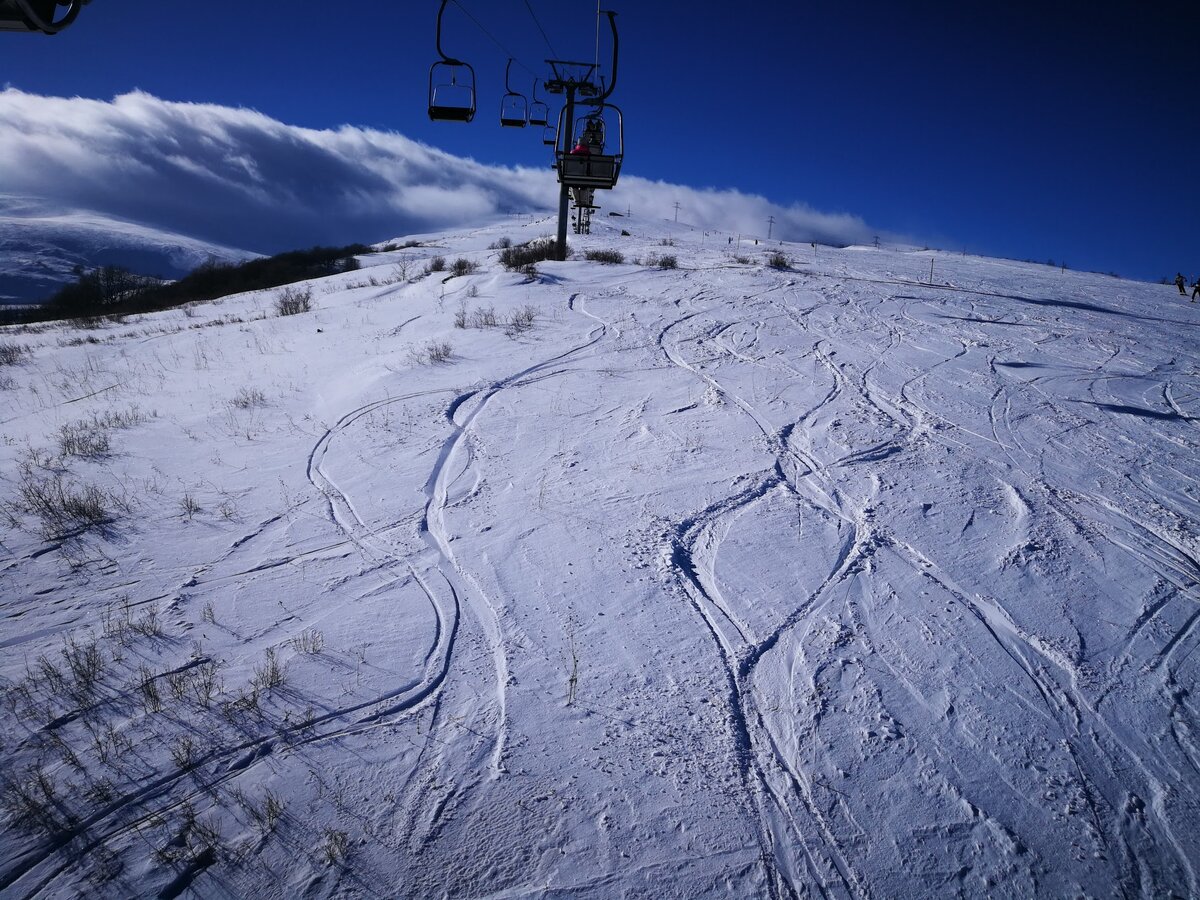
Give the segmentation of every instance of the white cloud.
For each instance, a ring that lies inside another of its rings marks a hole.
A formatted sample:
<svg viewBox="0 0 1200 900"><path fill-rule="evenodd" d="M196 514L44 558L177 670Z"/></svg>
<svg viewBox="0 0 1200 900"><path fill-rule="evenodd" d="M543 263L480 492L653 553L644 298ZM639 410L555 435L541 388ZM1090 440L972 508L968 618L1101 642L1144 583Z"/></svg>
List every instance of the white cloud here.
<svg viewBox="0 0 1200 900"><path fill-rule="evenodd" d="M451 155L397 134L345 126L333 131L292 127L254 111L207 104L167 102L140 91L119 96L110 102L37 96L10 88L0 92L0 193L33 197L67 208L89 210L254 251L269 252L312 244L378 240L462 224L513 211L551 211L558 206L553 173L546 169L494 167ZM682 219L696 225L762 235L768 215L776 216L775 236L843 243L869 239L871 230L856 216L823 214L800 204L782 208L764 198L730 190L698 189L639 179L627 168L617 189L601 202L616 211L632 207L642 215L671 216L678 200Z"/></svg>

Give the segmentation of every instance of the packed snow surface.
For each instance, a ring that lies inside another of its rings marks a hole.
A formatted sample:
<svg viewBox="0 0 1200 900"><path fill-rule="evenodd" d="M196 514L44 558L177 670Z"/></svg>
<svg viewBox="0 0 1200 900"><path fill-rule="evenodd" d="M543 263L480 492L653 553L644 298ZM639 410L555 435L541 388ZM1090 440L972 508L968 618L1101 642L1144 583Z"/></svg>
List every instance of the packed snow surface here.
<svg viewBox="0 0 1200 900"><path fill-rule="evenodd" d="M552 223L498 224L364 257L361 270L310 283L313 311L277 317L274 290L86 329L68 325L1 335L0 494L8 514L0 556L3 821L0 892L9 897L651 897L1200 896L1200 735L1197 730L1199 310L1169 288L1019 263L913 250L756 244L671 224L605 218L566 263L540 262L535 277L504 271L491 244L549 234ZM426 273L434 255L478 263L473 274ZM625 254L616 266L583 258L596 248Z"/></svg>

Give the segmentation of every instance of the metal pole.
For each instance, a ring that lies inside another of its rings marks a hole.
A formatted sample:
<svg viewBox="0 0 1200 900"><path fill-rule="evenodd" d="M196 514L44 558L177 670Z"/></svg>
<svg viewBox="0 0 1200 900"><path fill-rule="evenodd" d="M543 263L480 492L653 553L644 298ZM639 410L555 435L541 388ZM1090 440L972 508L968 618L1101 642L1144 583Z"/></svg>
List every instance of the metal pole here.
<svg viewBox="0 0 1200 900"><path fill-rule="evenodd" d="M569 216L569 187L565 184L561 184L560 188L558 229L556 251L556 260L561 261L566 261L567 239L567 227ZM572 138L575 95L576 86L568 83L566 93L567 93L563 145L560 150L564 157L570 152L570 143Z"/></svg>

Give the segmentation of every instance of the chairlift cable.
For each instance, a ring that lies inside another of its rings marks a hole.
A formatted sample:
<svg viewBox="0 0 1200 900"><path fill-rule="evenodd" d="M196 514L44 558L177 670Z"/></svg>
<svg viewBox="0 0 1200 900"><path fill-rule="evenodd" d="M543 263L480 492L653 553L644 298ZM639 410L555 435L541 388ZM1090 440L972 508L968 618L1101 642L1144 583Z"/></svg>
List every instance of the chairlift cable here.
<svg viewBox="0 0 1200 900"><path fill-rule="evenodd" d="M599 69L599 54L600 30L601 0L597 0L596 22L595 37L595 64L597 69Z"/></svg>
<svg viewBox="0 0 1200 900"><path fill-rule="evenodd" d="M525 5L534 21L544 40L551 54L551 58L559 58L558 54L554 49L550 41L546 32L542 26L531 5L529 0L525 0Z"/></svg>
<svg viewBox="0 0 1200 900"><path fill-rule="evenodd" d="M453 0L456 6L503 52L505 56L514 60L519 66L527 71L531 75L535 77L540 77L539 74L527 65L519 58L512 53L466 8L460 0Z"/></svg>

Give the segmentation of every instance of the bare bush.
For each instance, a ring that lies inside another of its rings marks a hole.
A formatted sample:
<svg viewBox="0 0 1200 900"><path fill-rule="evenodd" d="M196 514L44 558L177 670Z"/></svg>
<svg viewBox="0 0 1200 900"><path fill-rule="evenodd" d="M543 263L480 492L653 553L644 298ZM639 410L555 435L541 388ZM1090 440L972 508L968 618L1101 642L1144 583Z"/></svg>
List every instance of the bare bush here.
<svg viewBox="0 0 1200 900"><path fill-rule="evenodd" d="M293 285L285 287L275 301L275 308L277 316L289 316L312 311L312 293L309 287L300 288Z"/></svg>
<svg viewBox="0 0 1200 900"><path fill-rule="evenodd" d="M531 242L521 246L507 248L500 253L500 262L508 270L526 272L527 268L538 262L557 259L557 241L552 239ZM532 274L536 275L536 268Z"/></svg>
<svg viewBox="0 0 1200 900"><path fill-rule="evenodd" d="M65 457L72 456L93 458L107 456L110 450L109 430L94 418L64 425L58 430L57 439L60 455Z"/></svg>
<svg viewBox="0 0 1200 900"><path fill-rule="evenodd" d="M459 277L475 273L478 269L478 264L465 258L457 258L450 269L453 276Z"/></svg>
<svg viewBox="0 0 1200 900"><path fill-rule="evenodd" d="M18 496L14 505L19 512L35 517L40 521L43 533L49 539L57 539L80 533L88 529L112 523L114 515L111 509L118 504L114 496L95 485L68 482L60 472L41 476L25 471L18 486Z"/></svg>
<svg viewBox="0 0 1200 900"><path fill-rule="evenodd" d="M80 644L72 637L66 637L61 651L73 679L73 694L81 700L85 701L93 695L97 683L103 675L105 664L104 656L95 639L87 640Z"/></svg>
<svg viewBox="0 0 1200 900"><path fill-rule="evenodd" d="M263 392L256 388L246 388L244 387L239 389L233 398L229 401L230 405L236 408L244 410L264 406L266 405L266 398Z"/></svg>
<svg viewBox="0 0 1200 900"><path fill-rule="evenodd" d="M495 307L481 307L475 310L470 314L469 321L470 327L477 328L483 328L494 327L499 323L494 308Z"/></svg>
<svg viewBox="0 0 1200 900"><path fill-rule="evenodd" d="M590 250L585 252L585 258L590 261L608 264L620 264L625 262L624 256L620 251L612 250Z"/></svg>
<svg viewBox="0 0 1200 900"><path fill-rule="evenodd" d="M349 848L349 835L344 831L332 829L326 829L324 843L322 847L324 859L327 865L338 864L345 861Z"/></svg>
<svg viewBox="0 0 1200 900"><path fill-rule="evenodd" d="M444 341L440 342L430 342L425 349L430 363L439 363L444 362L450 359L452 355L452 346L447 342Z"/></svg>
<svg viewBox="0 0 1200 900"><path fill-rule="evenodd" d="M184 497L179 501L180 514L190 522L195 515L203 511L203 508L195 497L189 493L185 493Z"/></svg>
<svg viewBox="0 0 1200 900"><path fill-rule="evenodd" d="M510 330L518 332L527 330L533 327L537 314L536 310L533 306L527 305L511 313L508 324Z"/></svg>
<svg viewBox="0 0 1200 900"><path fill-rule="evenodd" d="M142 699L144 709L148 713L158 713L161 709L162 701L157 682L157 676L144 664L139 667L137 674L137 687Z"/></svg>
<svg viewBox="0 0 1200 900"><path fill-rule="evenodd" d="M414 365L425 365L446 362L452 357L453 351L451 343L443 341L431 341L423 347L411 347L408 351L409 362Z"/></svg>
<svg viewBox="0 0 1200 900"><path fill-rule="evenodd" d="M787 270L790 266L790 262L786 256L781 252L774 252L768 259L767 264L771 267L778 270Z"/></svg>
<svg viewBox="0 0 1200 900"><path fill-rule="evenodd" d="M307 628L289 642L297 652L307 654L318 654L324 649L324 636L321 631L311 628Z"/></svg>
<svg viewBox="0 0 1200 900"><path fill-rule="evenodd" d="M157 411L149 414L134 404L123 410L107 410L100 414L93 415L92 421L101 427L112 429L123 429L133 427L148 421L151 416L157 416Z"/></svg>
<svg viewBox="0 0 1200 900"><path fill-rule="evenodd" d="M495 242L489 246L489 249L507 249L512 247L512 240L506 236L500 238Z"/></svg>
<svg viewBox="0 0 1200 900"><path fill-rule="evenodd" d="M272 647L268 647L265 652L264 665L255 667L252 685L256 693L268 692L285 684L286 680L286 667L279 661L276 649Z"/></svg>
<svg viewBox="0 0 1200 900"><path fill-rule="evenodd" d="M130 618L127 627L133 632L144 637L159 638L165 634L158 616L157 609L151 606L141 618L135 620Z"/></svg>
<svg viewBox="0 0 1200 900"><path fill-rule="evenodd" d="M192 689L197 702L201 707L206 709L210 707L213 696L222 692L223 684L219 672L218 664L210 660L196 666L191 683Z"/></svg>
<svg viewBox="0 0 1200 900"><path fill-rule="evenodd" d="M6 812L12 823L23 830L55 836L68 830L70 822L62 819L59 810L61 801L53 778L40 767L32 767L24 772L24 779L11 781L0 795L0 807Z"/></svg>
<svg viewBox="0 0 1200 900"><path fill-rule="evenodd" d="M16 365L22 362L31 352L27 346L18 344L5 342L0 344L0 366Z"/></svg>
<svg viewBox="0 0 1200 900"><path fill-rule="evenodd" d="M433 257L428 264L427 271L430 273L441 272L446 270L446 259L442 256L438 255Z"/></svg>

